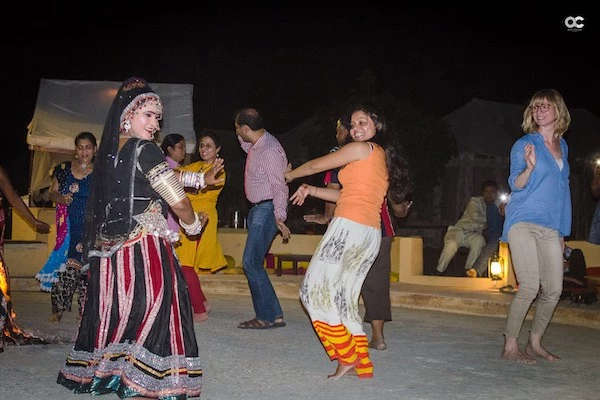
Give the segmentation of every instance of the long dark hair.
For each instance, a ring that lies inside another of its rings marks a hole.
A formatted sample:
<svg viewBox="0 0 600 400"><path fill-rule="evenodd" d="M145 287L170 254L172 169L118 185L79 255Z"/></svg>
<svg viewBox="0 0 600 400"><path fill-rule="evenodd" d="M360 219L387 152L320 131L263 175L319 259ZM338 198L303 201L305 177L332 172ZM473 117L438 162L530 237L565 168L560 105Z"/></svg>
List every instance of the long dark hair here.
<svg viewBox="0 0 600 400"><path fill-rule="evenodd" d="M408 199L413 187L412 180L410 176L409 163L403 146L390 132L386 119L373 105L366 103L361 103L349 107L348 111L342 119L342 123L350 129L350 122L352 114L357 111L361 111L368 115L375 125L376 130L376 134L370 141L379 145L385 150L388 173L389 185L387 196L393 203L400 203Z"/></svg>

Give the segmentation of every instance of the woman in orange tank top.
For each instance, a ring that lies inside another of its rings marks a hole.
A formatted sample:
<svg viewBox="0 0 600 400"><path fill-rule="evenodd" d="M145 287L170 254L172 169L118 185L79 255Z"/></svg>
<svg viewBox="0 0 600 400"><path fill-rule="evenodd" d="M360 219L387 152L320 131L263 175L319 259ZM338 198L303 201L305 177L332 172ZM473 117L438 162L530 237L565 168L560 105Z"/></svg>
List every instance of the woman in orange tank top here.
<svg viewBox="0 0 600 400"><path fill-rule="evenodd" d="M380 208L389 186L385 149L372 142L376 135L381 135L384 127L383 119L368 107L358 106L350 114L350 134L354 141L345 145L339 150L309 161L286 174L286 181L341 167L339 174L342 189L325 188L302 184L291 197L292 204L302 205L308 195L337 204L335 213L311 260L300 290L300 298L310 317L313 325L330 359L338 361L337 370L328 378L337 379L354 368L360 378L373 377L373 366L368 355L368 342L359 313L358 300L363 282L379 251L381 238L380 225Z"/></svg>

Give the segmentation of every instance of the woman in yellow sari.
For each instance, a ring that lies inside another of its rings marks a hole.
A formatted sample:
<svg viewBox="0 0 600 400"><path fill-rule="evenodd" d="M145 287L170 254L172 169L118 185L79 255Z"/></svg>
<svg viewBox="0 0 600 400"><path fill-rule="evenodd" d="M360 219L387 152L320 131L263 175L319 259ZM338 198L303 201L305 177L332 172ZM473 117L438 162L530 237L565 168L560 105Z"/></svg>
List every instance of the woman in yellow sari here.
<svg viewBox="0 0 600 400"><path fill-rule="evenodd" d="M186 192L195 212L205 212L208 216L208 222L201 235L191 237L184 234L180 234L181 246L175 247L181 265L193 267L198 272L215 272L226 267L227 263L217 236L218 216L216 206L219 195L223 187L224 183L218 186L208 186L200 191L192 191ZM206 132L200 138L198 150L201 160L177 169L183 171L203 172L208 170L217 157L221 148L219 140L213 132ZM222 174L226 174L223 169Z"/></svg>

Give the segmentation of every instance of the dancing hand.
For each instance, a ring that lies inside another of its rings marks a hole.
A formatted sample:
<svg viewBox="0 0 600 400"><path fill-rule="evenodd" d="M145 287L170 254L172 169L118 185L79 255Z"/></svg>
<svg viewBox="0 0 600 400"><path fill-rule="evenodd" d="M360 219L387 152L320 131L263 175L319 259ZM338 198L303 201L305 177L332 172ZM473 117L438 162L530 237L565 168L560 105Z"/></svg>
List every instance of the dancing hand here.
<svg viewBox="0 0 600 400"><path fill-rule="evenodd" d="M532 144L527 144L524 149L525 153L524 157L527 164L527 169L532 170L534 169L536 162L535 146Z"/></svg>
<svg viewBox="0 0 600 400"><path fill-rule="evenodd" d="M224 160L221 158L216 158L214 162L212 163L212 167L205 173L204 178L205 182L207 186L215 186L224 184L224 177L222 176L218 178L217 177L224 167Z"/></svg>
<svg viewBox="0 0 600 400"><path fill-rule="evenodd" d="M305 199L310 195L312 190L314 187L307 184L302 184L297 190L290 198L292 204L300 206L304 203Z"/></svg>
<svg viewBox="0 0 600 400"><path fill-rule="evenodd" d="M396 217L403 218L407 216L409 210L413 203L412 201L402 201L401 203L397 204L393 203L392 206L393 213Z"/></svg>
<svg viewBox="0 0 600 400"><path fill-rule="evenodd" d="M49 232L50 228L48 224L42 221L36 219L34 225L37 232L45 234Z"/></svg>
<svg viewBox="0 0 600 400"><path fill-rule="evenodd" d="M69 193L62 195L58 199L60 203L67 205L69 205L72 203L73 199L73 194L69 192Z"/></svg>
<svg viewBox="0 0 600 400"><path fill-rule="evenodd" d="M310 214L308 215L304 215L303 217L304 221L312 223L315 223L325 225L329 223L330 220L331 219L323 214Z"/></svg>
<svg viewBox="0 0 600 400"><path fill-rule="evenodd" d="M209 220L208 214L204 212L198 212L198 216L200 221L202 225L202 226L206 226L206 225Z"/></svg>

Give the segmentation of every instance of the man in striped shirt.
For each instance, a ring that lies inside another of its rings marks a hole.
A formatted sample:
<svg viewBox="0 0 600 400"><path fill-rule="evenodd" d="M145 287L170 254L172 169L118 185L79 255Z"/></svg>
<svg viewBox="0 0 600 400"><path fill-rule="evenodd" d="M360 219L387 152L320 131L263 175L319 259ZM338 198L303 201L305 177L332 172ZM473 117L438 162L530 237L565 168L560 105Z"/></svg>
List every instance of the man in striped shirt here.
<svg viewBox="0 0 600 400"><path fill-rule="evenodd" d="M237 136L242 148L247 154L244 179L244 187L246 196L251 205L247 220L248 233L243 256L243 268L248 280L256 316L252 319L241 323L237 327L244 329L265 329L285 326L282 309L263 264L264 258L278 229L286 241L291 233L285 224L289 191L284 176L288 163L285 152L278 140L264 129L262 118L256 109L246 108L236 112L234 123Z"/></svg>

